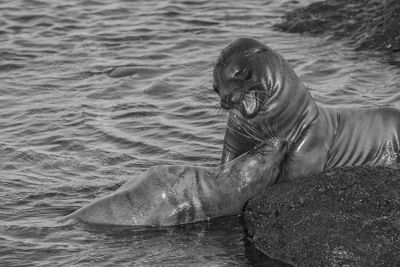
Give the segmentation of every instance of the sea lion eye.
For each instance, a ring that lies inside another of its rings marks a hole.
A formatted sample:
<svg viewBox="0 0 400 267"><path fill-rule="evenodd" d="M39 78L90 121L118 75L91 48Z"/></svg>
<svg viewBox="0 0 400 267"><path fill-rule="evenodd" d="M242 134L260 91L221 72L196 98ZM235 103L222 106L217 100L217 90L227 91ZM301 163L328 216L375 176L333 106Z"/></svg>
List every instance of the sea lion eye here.
<svg viewBox="0 0 400 267"><path fill-rule="evenodd" d="M255 48L253 52L256 53L268 52L267 51L269 50L265 47L261 47L259 48Z"/></svg>
<svg viewBox="0 0 400 267"><path fill-rule="evenodd" d="M233 73L232 77L237 78L239 78L240 74L241 74L242 70L238 70Z"/></svg>
<svg viewBox="0 0 400 267"><path fill-rule="evenodd" d="M248 80L252 77L252 72L246 67L243 68L235 72L232 76L237 79Z"/></svg>

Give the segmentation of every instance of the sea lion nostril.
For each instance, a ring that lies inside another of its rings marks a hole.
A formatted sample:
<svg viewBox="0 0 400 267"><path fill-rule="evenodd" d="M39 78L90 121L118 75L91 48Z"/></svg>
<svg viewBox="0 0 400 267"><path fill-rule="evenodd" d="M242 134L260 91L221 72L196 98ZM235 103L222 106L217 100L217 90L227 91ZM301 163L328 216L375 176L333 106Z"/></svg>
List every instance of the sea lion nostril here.
<svg viewBox="0 0 400 267"><path fill-rule="evenodd" d="M237 91L236 91L231 95L230 102L233 102L231 103L235 104L239 103L242 99L243 98L243 94L241 92Z"/></svg>

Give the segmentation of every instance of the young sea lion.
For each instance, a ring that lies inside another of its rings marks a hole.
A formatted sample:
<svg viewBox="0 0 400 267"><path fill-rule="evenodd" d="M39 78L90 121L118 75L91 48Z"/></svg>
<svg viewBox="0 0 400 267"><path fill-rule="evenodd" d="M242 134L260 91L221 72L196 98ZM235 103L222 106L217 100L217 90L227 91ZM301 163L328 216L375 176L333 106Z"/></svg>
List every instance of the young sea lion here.
<svg viewBox="0 0 400 267"><path fill-rule="evenodd" d="M276 182L278 178L281 164L287 151L287 145L284 140L272 139L258 147L223 165L213 168L207 168L191 166L156 166L151 168L140 177L131 180L124 184L115 192L107 196L103 197L65 217L61 220L75 219L89 223L134 226L170 226L207 220L212 218L229 215L239 214L248 200L259 193L265 187Z"/></svg>
<svg viewBox="0 0 400 267"><path fill-rule="evenodd" d="M318 173L325 169L342 166L371 165L387 165L398 163L400 124L400 111L392 108L349 109L341 108L326 108L316 104L305 85L301 82L288 62L276 52L267 46L253 39L241 38L228 45L221 53L214 69L214 89L220 96L222 108L230 110L224 142L222 158L222 163L226 163L244 153L266 138L277 137L288 140L290 160L284 165L282 179L292 180Z"/></svg>

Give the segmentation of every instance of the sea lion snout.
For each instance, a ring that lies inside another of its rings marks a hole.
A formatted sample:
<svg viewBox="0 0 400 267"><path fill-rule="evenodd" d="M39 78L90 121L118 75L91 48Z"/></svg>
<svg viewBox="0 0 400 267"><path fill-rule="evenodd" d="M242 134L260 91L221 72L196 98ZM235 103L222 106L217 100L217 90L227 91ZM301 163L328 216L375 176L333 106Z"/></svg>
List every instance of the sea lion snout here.
<svg viewBox="0 0 400 267"><path fill-rule="evenodd" d="M241 88L236 90L229 94L225 96L221 96L220 104L223 109L227 110L236 109L240 112L243 117L247 119L251 119L255 117L258 113L261 106L262 91L256 88L252 88L246 89Z"/></svg>

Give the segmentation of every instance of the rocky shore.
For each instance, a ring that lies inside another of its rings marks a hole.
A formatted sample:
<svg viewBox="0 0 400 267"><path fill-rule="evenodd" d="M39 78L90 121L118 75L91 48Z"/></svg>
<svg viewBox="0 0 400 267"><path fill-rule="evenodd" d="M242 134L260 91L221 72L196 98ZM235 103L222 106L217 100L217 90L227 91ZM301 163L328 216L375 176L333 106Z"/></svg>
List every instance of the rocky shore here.
<svg viewBox="0 0 400 267"><path fill-rule="evenodd" d="M270 257L297 266L396 266L400 263L400 170L386 167L366 167L349 167L330 170L322 174L292 183L279 184L271 187L264 191L262 195L250 201L245 209L245 221L248 228L249 239L260 250Z"/></svg>
<svg viewBox="0 0 400 267"><path fill-rule="evenodd" d="M344 39L348 41L358 49L371 49L392 52L396 52L400 51L400 1L396 0L325 0L327 1L316 2L304 7L298 8L286 14L283 19L283 22L275 25L276 29L288 32L297 33L306 33L314 35L326 34L336 39Z"/></svg>

